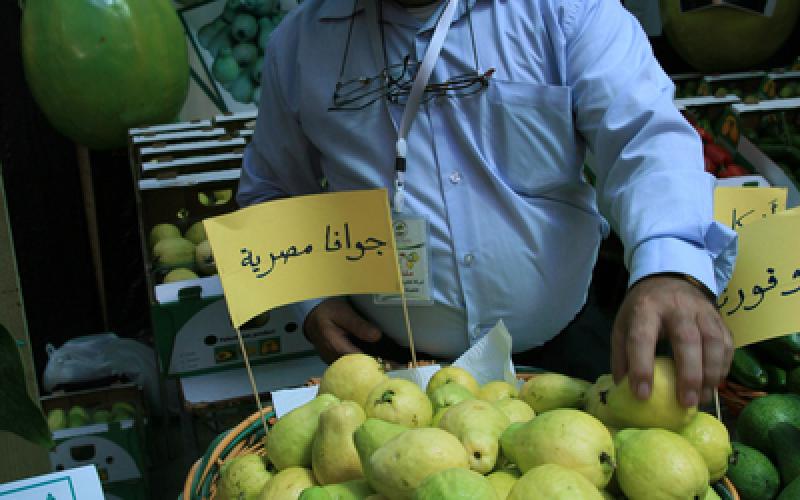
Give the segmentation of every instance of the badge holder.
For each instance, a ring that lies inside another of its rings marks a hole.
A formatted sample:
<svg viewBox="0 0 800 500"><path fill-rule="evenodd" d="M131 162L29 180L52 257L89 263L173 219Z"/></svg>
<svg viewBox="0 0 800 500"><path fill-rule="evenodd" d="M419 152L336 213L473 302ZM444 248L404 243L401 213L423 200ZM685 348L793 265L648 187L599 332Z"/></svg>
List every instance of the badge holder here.
<svg viewBox="0 0 800 500"><path fill-rule="evenodd" d="M381 305L405 305L429 306L433 304L432 291L432 275L430 267L430 242L428 221L424 217L408 214L405 209L405 182L407 150L407 140L411 125L419 109L424 93L444 43L450 25L454 18L458 0L449 0L436 26L414 82L399 126L396 147L395 175L394 190L392 201L393 222L400 269L405 293L401 295L374 295L374 303Z"/></svg>

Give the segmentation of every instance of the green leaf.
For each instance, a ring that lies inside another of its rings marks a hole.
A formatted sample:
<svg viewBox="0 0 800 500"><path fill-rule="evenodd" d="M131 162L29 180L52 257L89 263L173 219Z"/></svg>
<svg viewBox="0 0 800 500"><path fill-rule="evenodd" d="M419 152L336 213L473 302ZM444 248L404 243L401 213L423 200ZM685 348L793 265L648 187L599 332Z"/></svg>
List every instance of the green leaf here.
<svg viewBox="0 0 800 500"><path fill-rule="evenodd" d="M5 430L13 433L33 443L49 449L54 448L54 442L43 413L31 400L27 391L24 371L17 345L10 333L0 324L0 430Z"/></svg>

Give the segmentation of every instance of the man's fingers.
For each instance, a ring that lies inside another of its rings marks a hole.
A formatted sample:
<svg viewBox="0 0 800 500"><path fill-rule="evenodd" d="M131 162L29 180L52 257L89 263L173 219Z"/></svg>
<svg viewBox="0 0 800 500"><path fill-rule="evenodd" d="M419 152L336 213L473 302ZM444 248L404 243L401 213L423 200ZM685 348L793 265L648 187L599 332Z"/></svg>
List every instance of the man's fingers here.
<svg viewBox="0 0 800 500"><path fill-rule="evenodd" d="M726 348L724 341L727 332L721 330L713 315L701 315L698 319L697 323L700 330L702 341L702 364L703 368L702 399L703 402L710 402L713 397L713 389L719 385L727 370L725 366Z"/></svg>
<svg viewBox="0 0 800 500"><path fill-rule="evenodd" d="M611 365L614 382L617 383L624 377L628 370L626 339L626 329L618 315L614 323L611 336Z"/></svg>
<svg viewBox="0 0 800 500"><path fill-rule="evenodd" d="M319 342L315 344L323 360L329 363L346 354L360 353L361 352L348 338L346 332L331 323L325 326L321 331L319 337Z"/></svg>
<svg viewBox="0 0 800 500"><path fill-rule="evenodd" d="M374 325L367 321L348 305L346 309L342 308L336 316L332 319L337 326L364 341L369 342L376 342L381 338L382 334L380 330Z"/></svg>
<svg viewBox="0 0 800 500"><path fill-rule="evenodd" d="M676 365L679 399L682 405L686 407L696 406L699 402L703 383L703 342L695 318L685 315L680 315L680 317L673 319L668 326L669 333Z"/></svg>
<svg viewBox="0 0 800 500"><path fill-rule="evenodd" d="M630 388L639 399L648 399L652 391L653 368L656 346L659 335L660 324L658 315L653 311L642 310L634 315L635 320L629 327L625 342L626 346L628 373Z"/></svg>

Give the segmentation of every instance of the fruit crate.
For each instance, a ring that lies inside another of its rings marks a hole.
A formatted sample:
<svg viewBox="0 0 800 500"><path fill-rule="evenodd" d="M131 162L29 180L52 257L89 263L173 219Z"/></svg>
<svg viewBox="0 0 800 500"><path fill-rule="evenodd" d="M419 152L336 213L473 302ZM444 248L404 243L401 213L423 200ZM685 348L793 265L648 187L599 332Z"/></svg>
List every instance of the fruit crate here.
<svg viewBox="0 0 800 500"><path fill-rule="evenodd" d="M168 143L157 143L139 148L136 152L137 162L134 167L138 172L141 178L166 178L198 171L208 171L208 163L213 163L215 169L226 169L240 166L243 153L247 143L246 139L239 137L231 137L226 135L215 139L201 141Z"/></svg>
<svg viewBox="0 0 800 500"><path fill-rule="evenodd" d="M255 128L257 116L257 110L253 110L236 113L225 113L214 117L213 122L215 126L225 128L229 134L248 137Z"/></svg>
<svg viewBox="0 0 800 500"><path fill-rule="evenodd" d="M703 95L711 95L717 97L724 97L730 95L734 95L746 102L749 101L756 102L761 94L762 96L765 83L768 80L766 71L752 71L746 72L712 75L707 75L703 77L703 81L700 86L709 93Z"/></svg>
<svg viewBox="0 0 800 500"><path fill-rule="evenodd" d="M785 71L781 72L772 72L767 75L766 80L762 88L762 94L765 99L780 99L800 97L800 71Z"/></svg>

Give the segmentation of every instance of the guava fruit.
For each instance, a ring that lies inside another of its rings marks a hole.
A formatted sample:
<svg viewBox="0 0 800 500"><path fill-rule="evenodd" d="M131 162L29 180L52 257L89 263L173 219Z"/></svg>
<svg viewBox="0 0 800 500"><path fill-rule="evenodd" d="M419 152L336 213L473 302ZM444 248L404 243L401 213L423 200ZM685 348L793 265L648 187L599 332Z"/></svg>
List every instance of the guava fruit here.
<svg viewBox="0 0 800 500"><path fill-rule="evenodd" d="M288 467L274 475L265 485L258 496L258 500L297 500L305 489L310 488L316 485L312 471L308 469L300 467Z"/></svg>
<svg viewBox="0 0 800 500"><path fill-rule="evenodd" d="M368 417L373 417L400 424L409 427L425 427L430 424L433 412L430 400L415 383L402 379L388 379L373 388L368 395L365 411Z"/></svg>
<svg viewBox="0 0 800 500"><path fill-rule="evenodd" d="M710 482L715 482L725 475L732 452L732 448L728 431L725 425L712 415L704 412L698 412L692 420L678 432L701 454L709 471Z"/></svg>
<svg viewBox="0 0 800 500"><path fill-rule="evenodd" d="M431 474L424 479L414 493L413 500L440 500L444 499L453 500L498 500L495 490L487 478L473 471L461 468L453 468L444 470Z"/></svg>
<svg viewBox="0 0 800 500"><path fill-rule="evenodd" d="M312 470L318 483L322 485L334 484L356 479L363 478L362 468L354 442L353 433L364 423L366 416L361 406L352 401L344 401L334 404L325 409L319 416L319 425L312 442Z"/></svg>
<svg viewBox="0 0 800 500"><path fill-rule="evenodd" d="M501 437L502 452L524 473L533 468L548 463L557 464L573 470L583 475L597 488L604 488L608 483L614 471L615 463L615 453L613 440L608 430L598 419L582 411L573 409L554 409L538 415L527 423L511 424Z"/></svg>
<svg viewBox="0 0 800 500"><path fill-rule="evenodd" d="M437 371L429 381L425 391L429 395L438 388L446 384L453 383L459 384L469 390L472 394L477 396L480 386L473 376L466 370L462 368L454 366L447 366Z"/></svg>
<svg viewBox="0 0 800 500"><path fill-rule="evenodd" d="M493 405L507 416L512 423L517 422L525 423L529 421L535 417L535 412L528 404L521 400L517 399L501 399L493 402Z"/></svg>
<svg viewBox="0 0 800 500"><path fill-rule="evenodd" d="M253 86L249 71L245 70L241 71L234 81L230 83L228 89L234 99L238 102L245 104L249 104L252 100Z"/></svg>
<svg viewBox="0 0 800 500"><path fill-rule="evenodd" d="M158 224L152 227L149 233L148 242L149 248L152 250L160 240L171 238L179 238L182 236L179 228L173 224L163 223L162 224Z"/></svg>
<svg viewBox="0 0 800 500"><path fill-rule="evenodd" d="M321 486L314 486L303 491L298 500L365 500L373 494L374 492L368 483L366 479L349 480L343 483Z"/></svg>
<svg viewBox="0 0 800 500"><path fill-rule="evenodd" d="M233 47L232 54L236 60L240 67L249 67L258 57L258 48L254 44L247 42L242 42Z"/></svg>
<svg viewBox="0 0 800 500"><path fill-rule="evenodd" d="M266 436L265 441L265 447L269 461L280 471L293 466L308 467L312 466L312 444L319 425L319 416L328 407L339 401L335 396L328 394L322 394L304 405L297 408L280 418Z"/></svg>
<svg viewBox="0 0 800 500"><path fill-rule="evenodd" d="M189 268L193 267L195 258L195 248L192 242L181 237L176 238L169 238L160 240L153 249L153 258L154 266L158 269L169 270L177 268Z"/></svg>
<svg viewBox="0 0 800 500"><path fill-rule="evenodd" d="M653 382L649 399L645 400L639 400L630 388L629 380L627 375L617 384L607 391L606 399L610 413L618 427L651 428L660 428L677 431L688 423L697 411L696 407L687 408L682 406L678 399L677 394L676 368L673 360L663 357L657 357L654 363Z"/></svg>
<svg viewBox="0 0 800 500"><path fill-rule="evenodd" d="M591 385L586 381L556 373L545 373L534 376L523 384L519 397L529 405L537 414L558 408L579 408L583 406L586 393Z"/></svg>
<svg viewBox="0 0 800 500"><path fill-rule="evenodd" d="M267 470L263 459L258 455L252 454L238 456L222 465L217 483L217 493L215 499L220 500L256 500L266 484L272 476Z"/></svg>
<svg viewBox="0 0 800 500"><path fill-rule="evenodd" d="M505 500L521 475L518 470L501 470L490 473L486 477L494 489L497 497L500 500Z"/></svg>
<svg viewBox="0 0 800 500"><path fill-rule="evenodd" d="M125 402L116 402L112 404L111 410L112 416L114 421L133 419L135 418L137 413L136 408L132 404Z"/></svg>
<svg viewBox="0 0 800 500"><path fill-rule="evenodd" d="M68 427L68 422L66 412L60 408L50 410L47 415L48 426L51 432L64 429Z"/></svg>
<svg viewBox="0 0 800 500"><path fill-rule="evenodd" d="M429 428L418 428L408 430L390 440L371 455L369 466L366 470L369 483L375 491L382 494L391 500L411 500L415 490L427 476L439 471L457 467L468 469L469 463L466 450L455 436L441 429Z"/></svg>
<svg viewBox="0 0 800 500"><path fill-rule="evenodd" d="M474 399L464 401L450 408L440 420L439 427L451 433L459 439L469 455L470 468L478 473L485 474L490 472L495 466L499 450L499 437L511 423L508 417L491 403L486 401Z"/></svg>
<svg viewBox="0 0 800 500"><path fill-rule="evenodd" d="M198 221L191 225L186 231L183 237L191 242L196 245L207 239L205 228L202 222Z"/></svg>
<svg viewBox="0 0 800 500"><path fill-rule="evenodd" d="M477 397L480 399L488 401L495 401L503 399L516 398L520 395L517 387L505 381L490 381L480 387Z"/></svg>
<svg viewBox="0 0 800 500"><path fill-rule="evenodd" d="M441 420L444 415L449 409L451 407L443 407L438 409L437 409L434 414L431 421L431 427L439 427L439 424Z"/></svg>
<svg viewBox="0 0 800 500"><path fill-rule="evenodd" d="M361 426L357 429L353 435L354 442L361 464L364 475L369 476L368 471L371 457L374 452L393 438L406 431L407 427L375 418L367 418Z"/></svg>
<svg viewBox="0 0 800 500"><path fill-rule="evenodd" d="M602 496L596 487L582 475L566 467L556 464L544 464L528 470L515 484L508 495L507 500L602 500Z"/></svg>
<svg viewBox="0 0 800 500"><path fill-rule="evenodd" d="M205 275L213 275L217 273L216 263L213 255L210 243L208 240L204 240L197 245L195 249L195 264L198 271Z"/></svg>
<svg viewBox="0 0 800 500"><path fill-rule="evenodd" d="M620 488L629 500L663 500L703 498L709 483L708 469L700 453L685 439L677 433L663 429L642 429L630 433L619 444L617 459L617 478Z"/></svg>
<svg viewBox="0 0 800 500"><path fill-rule="evenodd" d="M342 400L354 401L362 406L362 408L366 408L368 395L373 388L388 379L380 362L373 357L363 354L349 354L339 358L326 368L320 383L319 394L330 393Z"/></svg>
<svg viewBox="0 0 800 500"><path fill-rule="evenodd" d="M100 409L93 412L92 419L93 423L108 423L112 421L112 416L110 410Z"/></svg>
<svg viewBox="0 0 800 500"><path fill-rule="evenodd" d="M223 205L231 201L234 192L230 189L225 189L221 190L213 190L214 202L215 205Z"/></svg>
<svg viewBox="0 0 800 500"><path fill-rule="evenodd" d="M193 271L189 269L183 268L176 268L168 272L163 279L163 283L171 283L183 281L188 280L198 279L197 274Z"/></svg>
<svg viewBox="0 0 800 500"><path fill-rule="evenodd" d="M86 409L79 405L75 405L70 408L68 412L67 417L68 427L72 428L84 426L90 424L91 420L89 415Z"/></svg>
<svg viewBox="0 0 800 500"><path fill-rule="evenodd" d="M585 401L584 410L597 418L608 427L618 427L618 423L614 419L607 402L608 391L615 385L611 374L606 374L600 376L592 386L587 390Z"/></svg>
<svg viewBox="0 0 800 500"><path fill-rule="evenodd" d="M475 399L475 396L466 388L458 384L447 384L436 389L429 395L434 411L437 411L441 408L450 407L465 400Z"/></svg>

